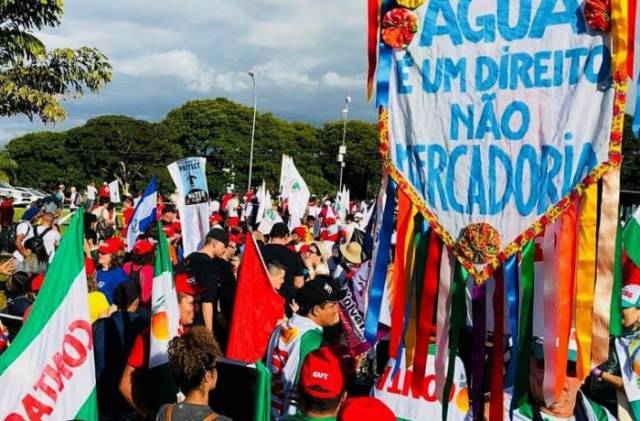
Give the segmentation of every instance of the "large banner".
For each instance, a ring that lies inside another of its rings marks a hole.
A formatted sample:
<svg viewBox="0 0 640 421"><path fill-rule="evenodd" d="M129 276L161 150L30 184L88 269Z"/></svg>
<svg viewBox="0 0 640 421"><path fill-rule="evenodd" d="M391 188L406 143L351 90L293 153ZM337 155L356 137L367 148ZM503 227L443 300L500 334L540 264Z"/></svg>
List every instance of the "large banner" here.
<svg viewBox="0 0 640 421"><path fill-rule="evenodd" d="M198 158L185 158L169 165L168 169L174 183L178 190L178 206L182 231L182 237L185 257L199 249L209 230L209 195L205 169L206 159L198 156Z"/></svg>
<svg viewBox="0 0 640 421"><path fill-rule="evenodd" d="M391 359L373 390L373 395L385 403L394 413L399 420L404 421L435 420L442 420L442 407L437 394L435 369L434 364L434 355L428 355L423 389L421 394L415 394L412 390L412 367L405 368L404 358L400 363L395 376L390 375L394 372L395 361ZM461 359L456 357L452 387L449 399L449 408L446 421L454 421L471 420L468 388L464 367Z"/></svg>
<svg viewBox="0 0 640 421"><path fill-rule="evenodd" d="M499 263L516 252L568 206L570 197L582 194L585 187L597 181L611 166L609 162L619 161L619 127L612 132L612 120L621 118L623 94L617 96L611 73L611 42L609 34L588 29L579 0L530 0L510 1L430 0L413 9L397 8L385 12L382 22L382 38L388 44L380 51L379 72L384 72L385 60L389 60L387 107L381 113L382 147L392 175L401 185L408 184L411 196L417 202L443 240L478 279L486 279Z"/></svg>

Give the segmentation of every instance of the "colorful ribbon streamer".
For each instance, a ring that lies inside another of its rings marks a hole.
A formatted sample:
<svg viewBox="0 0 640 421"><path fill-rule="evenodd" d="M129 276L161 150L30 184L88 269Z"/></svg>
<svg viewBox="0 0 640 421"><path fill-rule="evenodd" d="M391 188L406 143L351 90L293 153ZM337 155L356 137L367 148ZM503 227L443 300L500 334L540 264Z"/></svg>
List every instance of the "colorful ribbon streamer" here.
<svg viewBox="0 0 640 421"><path fill-rule="evenodd" d="M640 71L636 81L636 89L635 108L634 117L632 123L632 130L636 137L640 137Z"/></svg>
<svg viewBox="0 0 640 421"><path fill-rule="evenodd" d="M581 200L580 213L578 227L579 231L577 255L576 288L575 319L577 347L577 377L581 382L589 375L591 368L592 320L596 267L596 232L598 187L595 182L587 188Z"/></svg>
<svg viewBox="0 0 640 421"><path fill-rule="evenodd" d="M610 320L609 331L611 336L619 337L622 336L622 288L623 284L622 275L622 243L621 222L619 218L616 237L615 250L614 273L613 293L611 299Z"/></svg>
<svg viewBox="0 0 640 421"><path fill-rule="evenodd" d="M532 349L532 311L533 303L534 273L535 243L532 239L524 247L522 251L521 268L522 305L519 330L517 356L517 371L514 383L514 389L511 410L513 410L520 407L528 401L529 389L529 375L530 361Z"/></svg>
<svg viewBox="0 0 640 421"><path fill-rule="evenodd" d="M543 238L542 245L542 256L544 264L543 297L544 321L544 327L543 332L545 340L543 344L544 359L545 363L544 369L543 390L543 394L546 404L551 405L555 400L555 392L558 358L556 339L558 335L558 297L559 281L557 268L558 264L558 256L556 244L556 240L560 235L560 222L556 221L555 223L546 227Z"/></svg>
<svg viewBox="0 0 640 421"><path fill-rule="evenodd" d="M607 361L609 350L609 330L611 299L613 284L613 271L615 256L615 241L611 240L615 238L618 222L618 212L620 177L620 167L615 167L604 175L602 182L602 193L601 204L607 204L600 206L600 217L597 248L597 266L595 290L594 294L598 299L594 300L593 311L592 346L592 366L597 366Z"/></svg>
<svg viewBox="0 0 640 421"><path fill-rule="evenodd" d="M406 309L406 303L407 289L405 260L407 256L407 248L411 240L412 231L409 226L413 226L412 213L413 206L409 197L401 188L398 193L397 227L396 232L396 243L394 269L394 290L391 314L390 357L399 360L399 354L404 327L404 317Z"/></svg>
<svg viewBox="0 0 640 421"><path fill-rule="evenodd" d="M379 42L379 53L377 71L376 102L376 107L387 107L389 99L389 85L392 66L392 59L393 49L383 42ZM384 16L393 6L393 0L382 0L381 11L380 16Z"/></svg>
<svg viewBox="0 0 640 421"><path fill-rule="evenodd" d="M481 285L474 284L472 288L473 337L472 340L472 374L471 391L472 411L474 420L482 421L484 412L484 383L485 365L486 343L485 335L486 333L486 282Z"/></svg>
<svg viewBox="0 0 640 421"><path fill-rule="evenodd" d="M465 302L467 272L461 264L456 263L455 275L453 284L452 299L452 308L456 309L451 314L451 322L449 334L449 349L447 367L447 373L442 396L442 419L446 421L448 412L449 400L452 385L455 363L458 349L460 334L465 322L466 308L466 300Z"/></svg>
<svg viewBox="0 0 640 421"><path fill-rule="evenodd" d="M491 361L490 402L490 421L503 421L504 413L503 401L504 397L503 390L504 378L503 374L504 360L504 287L503 270L501 269L494 272L495 288L493 299L494 322L493 341L493 347Z"/></svg>
<svg viewBox="0 0 640 421"><path fill-rule="evenodd" d="M442 256L441 257L442 246L436 234L432 231L429 236L429 240L424 279L421 294L419 311L418 330L414 361L414 365L412 383L412 390L415 396L421 395L424 382L428 350L431 336L434 329L433 322L434 310L437 291L439 266Z"/></svg>
<svg viewBox="0 0 640 421"><path fill-rule="evenodd" d="M365 319L365 337L369 343L374 344L376 341L378 329L378 324L385 285L390 258L391 244L391 238L393 231L394 215L396 204L396 191L395 184L389 178L386 189L386 199L382 213L382 218L378 235L378 245L374 260L373 274L371 278L369 290L367 311Z"/></svg>
<svg viewBox="0 0 640 421"><path fill-rule="evenodd" d="M518 335L519 295L518 276L517 255L513 255L504 263L504 276L506 287L509 319L509 323L512 340L512 346L511 359L507 371L505 382L505 387L509 387L513 386L514 382L516 366L516 354L518 347Z"/></svg>
<svg viewBox="0 0 640 421"><path fill-rule="evenodd" d="M573 302L572 298L575 280L576 230L576 221L577 217L575 204L572 204L563 214L560 221L560 233L558 241L558 271L557 334L558 339L557 362L554 402L558 400L565 385L568 360L568 349L572 318Z"/></svg>
<svg viewBox="0 0 640 421"><path fill-rule="evenodd" d="M427 255L429 240L429 227L421 214L417 213L414 217L415 225L415 253L412 274L411 272L410 286L412 293L407 304L407 310L405 324L404 342L405 350L405 366L408 370L414 363L414 354L416 350L416 346L418 334L418 315L421 303L420 301L423 281L426 267Z"/></svg>
<svg viewBox="0 0 640 421"><path fill-rule="evenodd" d="M628 0L611 0L611 19L613 54L613 74L619 72L623 72L626 80L627 73L628 47L629 23L628 19L629 5Z"/></svg>
<svg viewBox="0 0 640 421"><path fill-rule="evenodd" d="M442 248L438 287L436 337L436 356L434 364L436 379L436 395L440 398L443 396L444 382L446 375L445 363L449 344L449 326L451 311L451 304L452 298L450 292L450 288L453 282L452 275L455 271L454 267L455 259L445 244Z"/></svg>
<svg viewBox="0 0 640 421"><path fill-rule="evenodd" d="M373 90L374 79L377 62L377 54L378 36L380 32L380 0L368 0L368 65L367 88L367 97L368 101L371 101Z"/></svg>
<svg viewBox="0 0 640 421"><path fill-rule="evenodd" d="M634 69L635 47L636 22L637 14L637 0L628 0L628 38L627 36L628 44L627 74L630 79L632 79L635 73Z"/></svg>

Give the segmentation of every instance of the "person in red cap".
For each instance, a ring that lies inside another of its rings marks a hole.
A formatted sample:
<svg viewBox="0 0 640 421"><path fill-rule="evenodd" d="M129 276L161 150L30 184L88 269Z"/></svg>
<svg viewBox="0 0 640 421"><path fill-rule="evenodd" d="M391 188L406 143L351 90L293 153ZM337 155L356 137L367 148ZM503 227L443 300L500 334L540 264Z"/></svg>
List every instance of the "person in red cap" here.
<svg viewBox="0 0 640 421"><path fill-rule="evenodd" d="M140 382L139 379L147 379L150 347L150 327L147 327L135 340L120 380L119 389L131 407L142 416L148 417L153 416L161 405L175 401L176 390L154 390L150 394L149 388L153 389L153 385L144 381ZM200 292L198 285L192 280L182 274L175 274L175 283L179 307L181 332L186 332L193 323L194 315L194 296Z"/></svg>
<svg viewBox="0 0 640 421"><path fill-rule="evenodd" d="M119 253L123 246L122 241L116 238L110 238L99 244L98 251L98 264L99 268L97 272L97 284L98 288L106 297L110 304L113 303L113 292L117 286L128 279L127 273L122 268L120 264Z"/></svg>
<svg viewBox="0 0 640 421"><path fill-rule="evenodd" d="M123 266L123 270L127 273L129 279L135 280L140 285L142 293L141 298L141 306L148 308L150 305L154 275L155 247L154 243L149 240L145 239L143 240L138 240L134 245L131 256L131 261L127 263Z"/></svg>
<svg viewBox="0 0 640 421"><path fill-rule="evenodd" d="M340 361L335 353L328 347L321 347L307 355L301 368L298 386L299 398L299 408L295 415L286 417L286 421L335 421L341 404L346 397L345 386L345 380Z"/></svg>
<svg viewBox="0 0 640 421"><path fill-rule="evenodd" d="M387 421L395 421L397 418L388 406L378 399L371 397L360 397L347 400L340 412L338 419L340 421L355 421L364 420Z"/></svg>

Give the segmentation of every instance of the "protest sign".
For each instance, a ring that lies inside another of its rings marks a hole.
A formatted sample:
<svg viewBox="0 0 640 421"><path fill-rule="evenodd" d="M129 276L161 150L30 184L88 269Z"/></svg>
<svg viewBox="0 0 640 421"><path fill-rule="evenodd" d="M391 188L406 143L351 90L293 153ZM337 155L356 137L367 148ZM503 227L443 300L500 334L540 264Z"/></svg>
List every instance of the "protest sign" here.
<svg viewBox="0 0 640 421"><path fill-rule="evenodd" d="M439 235L478 281L484 281L501 262L518 251L547 225L559 216L590 185L619 164L625 84L622 77L612 77L612 35L590 29L576 0L552 1L545 0L481 2L439 0L426 2L414 10L398 8L386 12L382 22L382 38L387 44L380 52L378 75L378 96L382 109L380 120L383 153L392 177L405 188ZM392 36L398 30L405 31L401 42Z"/></svg>
<svg viewBox="0 0 640 421"><path fill-rule="evenodd" d="M177 206L179 211L184 251L185 256L199 249L209 229L208 211L209 207L209 196L205 168L207 159L201 157L197 158L185 158L171 164L167 167L179 194Z"/></svg>
<svg viewBox="0 0 640 421"><path fill-rule="evenodd" d="M110 201L110 202L115 203L120 203L121 201L120 195L119 182L117 180L111 181L108 186L109 187Z"/></svg>

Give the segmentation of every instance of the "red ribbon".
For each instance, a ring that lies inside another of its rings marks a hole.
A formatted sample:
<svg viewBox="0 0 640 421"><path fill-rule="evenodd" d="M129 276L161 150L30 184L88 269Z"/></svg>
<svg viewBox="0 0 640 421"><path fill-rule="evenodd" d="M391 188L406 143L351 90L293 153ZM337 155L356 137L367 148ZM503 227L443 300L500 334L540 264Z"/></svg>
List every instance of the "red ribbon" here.
<svg viewBox="0 0 640 421"><path fill-rule="evenodd" d="M430 235L423 284L422 294L420 302L420 311L418 323L418 330L415 351L412 385L412 389L414 396L421 395L423 389L428 350L431 336L435 330L434 319L434 314L438 280L439 268L442 247L436 234L432 231Z"/></svg>
<svg viewBox="0 0 640 421"><path fill-rule="evenodd" d="M377 63L377 46L378 42L380 6L379 0L368 0L368 66L367 89L367 97L370 102L373 92L374 79Z"/></svg>
<svg viewBox="0 0 640 421"><path fill-rule="evenodd" d="M637 0L628 0L628 6L629 10L628 15L628 50L627 69L628 77L633 80L635 74L634 69L635 47L635 31L637 7Z"/></svg>
<svg viewBox="0 0 640 421"><path fill-rule="evenodd" d="M504 363L504 346L503 342L504 334L504 284L502 268L500 268L494 272L495 288L493 299L494 325L493 340L493 347L491 363L490 396L490 421L502 421L504 417L503 398L503 379L504 373L503 369Z"/></svg>
<svg viewBox="0 0 640 421"><path fill-rule="evenodd" d="M404 317L406 310L406 292L407 286L405 281L406 277L405 270L405 252L407 237L407 231L411 214L411 200L403 190L400 190L398 194L397 229L396 236L394 273L393 275L395 288L394 289L394 298L392 303L391 320L390 347L390 357L398 360L398 352L403 335L404 325Z"/></svg>

